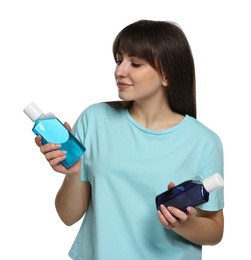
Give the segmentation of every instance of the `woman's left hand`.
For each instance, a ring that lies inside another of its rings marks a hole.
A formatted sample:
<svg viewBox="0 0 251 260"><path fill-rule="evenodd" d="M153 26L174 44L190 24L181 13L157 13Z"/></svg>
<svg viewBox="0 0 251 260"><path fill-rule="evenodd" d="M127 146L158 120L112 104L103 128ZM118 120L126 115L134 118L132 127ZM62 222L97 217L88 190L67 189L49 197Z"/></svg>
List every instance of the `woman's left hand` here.
<svg viewBox="0 0 251 260"><path fill-rule="evenodd" d="M163 205L161 205L160 208L160 210L158 210L158 218L165 228L171 229L175 227L179 227L185 222L186 222L190 215L191 216L195 216L196 214L196 209L192 207L188 207L187 209L187 213L184 212L174 207L170 206L167 207Z"/></svg>
<svg viewBox="0 0 251 260"><path fill-rule="evenodd" d="M189 216L195 216L196 214L196 209L193 207L188 207L186 213L182 211L177 208L170 206L166 207L165 205L160 205L160 210L158 210L158 218L165 228L171 229L175 227L179 227L181 225L185 222L186 222ZM175 186L173 182L169 183L168 188L169 189Z"/></svg>

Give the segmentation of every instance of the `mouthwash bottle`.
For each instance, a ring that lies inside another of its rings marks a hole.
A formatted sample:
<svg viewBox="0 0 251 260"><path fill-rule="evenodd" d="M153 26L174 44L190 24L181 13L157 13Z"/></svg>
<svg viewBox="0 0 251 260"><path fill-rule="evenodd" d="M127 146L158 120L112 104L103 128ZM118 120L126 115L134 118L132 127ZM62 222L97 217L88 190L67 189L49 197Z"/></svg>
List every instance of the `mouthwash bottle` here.
<svg viewBox="0 0 251 260"><path fill-rule="evenodd" d="M188 206L196 207L209 201L209 194L214 191L222 187L223 187L224 183L223 179L220 174L216 173L204 179L199 178L192 180L188 180L158 195L155 200L156 204L157 210L159 210L161 204L165 205L166 207L171 206L175 207L185 212Z"/></svg>
<svg viewBox="0 0 251 260"><path fill-rule="evenodd" d="M67 168L69 168L78 161L78 160L85 151L85 148L76 138L64 125L55 115L51 113L45 114L42 111L35 103L30 103L23 111L34 123L32 130L36 135L41 135L43 144L50 143L60 144L62 146L58 149L66 151L66 158L60 163Z"/></svg>

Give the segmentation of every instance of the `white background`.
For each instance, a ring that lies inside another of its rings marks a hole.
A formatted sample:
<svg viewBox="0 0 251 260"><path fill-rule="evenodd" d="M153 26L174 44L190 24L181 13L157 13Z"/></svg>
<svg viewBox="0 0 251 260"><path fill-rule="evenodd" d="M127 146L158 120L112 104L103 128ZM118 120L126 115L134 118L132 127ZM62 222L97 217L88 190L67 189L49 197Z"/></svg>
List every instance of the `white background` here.
<svg viewBox="0 0 251 260"><path fill-rule="evenodd" d="M214 0L209 1L193 0L164 0L148 1L144 0L110 1L97 0L85 1L45 0L41 1L33 0L3 0L0 4L0 93L1 150L0 191L0 236L1 242L0 259L24 259L31 260L58 259L68 259L68 251L80 226L80 222L71 227L67 227L59 220L54 207L55 195L63 179L62 175L53 172L34 144L34 135L31 131L33 124L23 112L25 106L34 100L46 112L53 112L63 121L68 121L72 126L81 111L90 104L97 102L117 99L117 92L113 77L114 63L111 50L114 37L125 25L140 19L151 19L175 21L182 27L191 45L196 65L197 83L197 99L198 119L219 134L223 142L225 154L225 231L223 241L215 246L204 246L203 260L224 259L230 254L233 259L247 259L250 255L250 242L248 238L251 230L248 212L250 212L250 103L250 70L251 52L250 27L251 21L248 1Z"/></svg>

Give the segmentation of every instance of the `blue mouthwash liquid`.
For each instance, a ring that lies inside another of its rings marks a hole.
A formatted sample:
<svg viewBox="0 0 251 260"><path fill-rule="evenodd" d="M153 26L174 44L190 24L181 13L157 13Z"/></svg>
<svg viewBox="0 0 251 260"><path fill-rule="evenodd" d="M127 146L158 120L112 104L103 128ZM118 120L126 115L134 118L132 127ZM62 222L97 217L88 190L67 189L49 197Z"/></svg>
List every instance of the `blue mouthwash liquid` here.
<svg viewBox="0 0 251 260"><path fill-rule="evenodd" d="M62 146L58 149L66 151L66 158L61 162L66 168L70 168L82 155L85 151L85 148L67 128L63 124L60 120L51 113L46 114L45 115L35 103L32 103L23 110L30 118L34 122L34 126L31 130L37 135L41 135L43 144L50 143L60 144Z"/></svg>
<svg viewBox="0 0 251 260"><path fill-rule="evenodd" d="M62 146L58 149L67 151L65 160L61 162L66 168L70 168L81 156L84 153L85 149L77 139L66 128L57 118L51 118L47 119L39 119L35 121L35 124L32 130L36 135L41 135L42 137L42 142L43 144L50 143L54 143L59 144Z"/></svg>

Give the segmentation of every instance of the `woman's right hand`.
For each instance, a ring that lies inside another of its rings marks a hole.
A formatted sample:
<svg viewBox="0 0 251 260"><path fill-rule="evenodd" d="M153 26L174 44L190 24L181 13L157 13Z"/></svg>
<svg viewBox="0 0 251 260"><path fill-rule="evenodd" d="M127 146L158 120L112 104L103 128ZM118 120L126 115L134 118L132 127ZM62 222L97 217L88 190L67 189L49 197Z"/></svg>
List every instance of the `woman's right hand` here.
<svg viewBox="0 0 251 260"><path fill-rule="evenodd" d="M80 173L80 159L71 167L68 169L61 164L61 162L65 159L66 155L66 152L62 150L59 150L60 146L59 144L48 143L46 144L42 144L42 137L40 136L36 136L35 138L35 142L38 147L39 147L41 152L45 157L54 171L65 174L71 174L71 175ZM70 126L66 123L65 122L65 126L71 131Z"/></svg>

